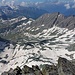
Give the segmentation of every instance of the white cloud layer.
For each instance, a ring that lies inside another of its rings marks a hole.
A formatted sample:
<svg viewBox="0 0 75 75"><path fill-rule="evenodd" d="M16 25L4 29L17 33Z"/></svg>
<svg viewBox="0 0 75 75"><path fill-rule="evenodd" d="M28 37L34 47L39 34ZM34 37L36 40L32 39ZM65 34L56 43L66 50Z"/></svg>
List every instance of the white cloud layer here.
<svg viewBox="0 0 75 75"><path fill-rule="evenodd" d="M75 4L71 7L74 8L75 8Z"/></svg>
<svg viewBox="0 0 75 75"><path fill-rule="evenodd" d="M2 0L2 4L6 3L5 2L5 0Z"/></svg>
<svg viewBox="0 0 75 75"><path fill-rule="evenodd" d="M21 6L27 6L27 3L26 2L27 0L21 0L19 1L19 0L0 0L0 5L10 5L13 6L14 4L17 4L17 5L20 4ZM68 2L64 6L66 7L66 9L68 9L71 8L70 3L69 2L73 2L74 3L74 5L72 5L72 8L75 8L75 0L56 0L56 2L57 4L60 4L60 2ZM36 4L38 4L39 1L41 1L41 0L34 0L37 1ZM31 0L31 3L33 0ZM43 2L44 0L42 0ZM29 0L28 0L29 1ZM53 1L53 0L52 0Z"/></svg>
<svg viewBox="0 0 75 75"><path fill-rule="evenodd" d="M25 2L20 2L22 3L19 5L24 6L27 4Z"/></svg>
<svg viewBox="0 0 75 75"><path fill-rule="evenodd" d="M70 7L71 9L70 4L65 4L64 7L65 5L66 9L70 9Z"/></svg>

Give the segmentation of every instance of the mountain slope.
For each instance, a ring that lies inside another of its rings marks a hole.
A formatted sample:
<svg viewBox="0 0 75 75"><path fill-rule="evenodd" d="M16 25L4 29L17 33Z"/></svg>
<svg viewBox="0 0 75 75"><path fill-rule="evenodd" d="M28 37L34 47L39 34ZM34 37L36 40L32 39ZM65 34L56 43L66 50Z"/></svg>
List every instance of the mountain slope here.
<svg viewBox="0 0 75 75"><path fill-rule="evenodd" d="M10 25L7 27L6 26L6 31L2 32L1 31L1 36L7 38L9 40L15 41L16 43L15 45L11 44L10 43L10 47L7 46L3 51L5 51L0 53L0 57L3 59L0 60L3 60L7 62L8 63L0 63L0 67L1 73L5 71L7 71L11 68L16 68L16 66L18 66L22 68L25 65L27 65L31 67L33 65L38 65L40 66L42 64L47 64L51 65L52 64L56 65L57 63L58 57L63 57L68 59L69 60L74 60L75 58L75 52L74 48L75 42L75 28L74 23L75 25L74 19L75 21L75 16L66 17L63 15L59 13L54 13L50 14L46 14L35 20L33 20L25 18L20 18L20 22L19 19L15 25L16 19L14 20L14 24L13 22L5 21L1 22L3 23L7 23L6 22ZM9 56L6 58L4 58L7 54ZM71 49L68 47L72 47ZM7 34L6 32L7 30Z"/></svg>

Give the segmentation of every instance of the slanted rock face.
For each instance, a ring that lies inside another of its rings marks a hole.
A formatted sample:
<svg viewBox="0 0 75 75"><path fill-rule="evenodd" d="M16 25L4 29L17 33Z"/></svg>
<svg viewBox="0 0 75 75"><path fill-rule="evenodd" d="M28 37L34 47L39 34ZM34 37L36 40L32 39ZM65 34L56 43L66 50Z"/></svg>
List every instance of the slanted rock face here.
<svg viewBox="0 0 75 75"><path fill-rule="evenodd" d="M20 67L17 66L14 70L12 69L11 69L7 72L2 73L2 75L22 75Z"/></svg>
<svg viewBox="0 0 75 75"><path fill-rule="evenodd" d="M7 74L9 73L5 72L0 75L9 75Z"/></svg>
<svg viewBox="0 0 75 75"><path fill-rule="evenodd" d="M47 65L47 64L43 66L42 71L43 75L58 75L58 73L57 66L51 65Z"/></svg>
<svg viewBox="0 0 75 75"><path fill-rule="evenodd" d="M40 69L37 65L35 66L33 65L32 67L34 71L34 74L37 75L43 75L42 71Z"/></svg>
<svg viewBox="0 0 75 75"><path fill-rule="evenodd" d="M75 75L75 65L74 65L69 61L67 59L63 58L60 57L58 60L58 71L59 75Z"/></svg>
<svg viewBox="0 0 75 75"><path fill-rule="evenodd" d="M37 66L32 66L32 68L31 68L26 65L21 69L19 69L21 68L17 66L17 68L13 69L15 70L11 69L7 72L2 73L1 75L43 75L39 67Z"/></svg>
<svg viewBox="0 0 75 75"><path fill-rule="evenodd" d="M34 70L26 65L22 68L22 75L26 74L27 75L31 75L29 74L34 75Z"/></svg>

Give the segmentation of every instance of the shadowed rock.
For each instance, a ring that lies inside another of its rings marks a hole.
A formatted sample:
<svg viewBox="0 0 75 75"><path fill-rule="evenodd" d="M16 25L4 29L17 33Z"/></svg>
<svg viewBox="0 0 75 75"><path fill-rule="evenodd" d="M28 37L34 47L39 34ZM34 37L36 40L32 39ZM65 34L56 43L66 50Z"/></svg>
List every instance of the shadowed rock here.
<svg viewBox="0 0 75 75"><path fill-rule="evenodd" d="M58 60L58 71L59 75L75 75L75 65L71 63L71 62L64 58L61 58L61 56Z"/></svg>
<svg viewBox="0 0 75 75"><path fill-rule="evenodd" d="M64 58L59 57L58 61L58 65L57 66L53 65L50 65L46 64L42 66L42 69L41 69L36 65L35 67L33 64L32 68L27 66L26 64L21 70L20 67L15 68L14 70L12 69L11 69L7 72L2 73L1 75L75 75L75 65L71 62Z"/></svg>

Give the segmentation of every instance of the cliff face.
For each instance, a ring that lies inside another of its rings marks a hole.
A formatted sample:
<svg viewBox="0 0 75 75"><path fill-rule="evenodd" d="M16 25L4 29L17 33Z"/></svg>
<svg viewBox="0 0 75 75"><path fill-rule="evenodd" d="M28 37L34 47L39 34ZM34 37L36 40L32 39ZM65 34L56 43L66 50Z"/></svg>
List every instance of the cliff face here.
<svg viewBox="0 0 75 75"><path fill-rule="evenodd" d="M70 62L66 59L62 58L59 58L58 63L58 71L59 75L75 75L75 65L72 64L72 62Z"/></svg>
<svg viewBox="0 0 75 75"><path fill-rule="evenodd" d="M1 75L75 75L75 65L71 62L64 58L59 57L58 62L58 64L56 66L52 65L47 65L47 64L42 66L41 69L36 65L37 66L32 66L32 68L27 66L26 64L21 70L21 68L17 66L14 70L12 69L11 69L7 72L2 73Z"/></svg>

